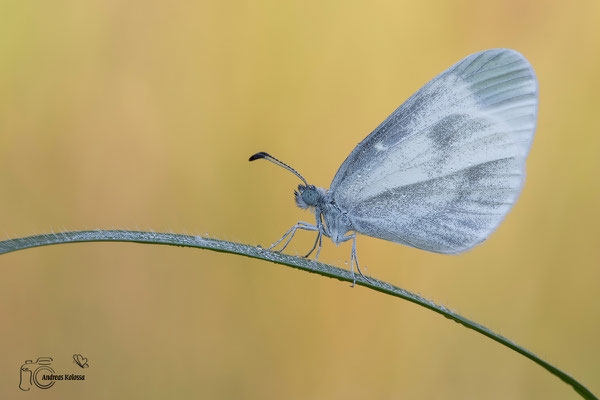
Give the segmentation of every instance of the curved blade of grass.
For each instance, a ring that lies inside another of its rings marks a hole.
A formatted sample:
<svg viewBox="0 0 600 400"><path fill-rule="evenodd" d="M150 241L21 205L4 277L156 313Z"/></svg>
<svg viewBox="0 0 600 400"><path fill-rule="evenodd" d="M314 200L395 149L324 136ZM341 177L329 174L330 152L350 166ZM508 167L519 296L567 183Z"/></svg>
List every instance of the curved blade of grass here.
<svg viewBox="0 0 600 400"><path fill-rule="evenodd" d="M129 242L170 245L186 247L192 247L240 255L272 262L348 282L354 282L350 271L302 258L279 253L248 245L232 242L195 236L178 234L117 230L96 230L94 231L76 231L38 235L4 241L0 242L0 254L11 252L28 248L57 244L81 242ZM528 358L548 371L573 388L582 398L590 400L599 400L586 387L570 376L517 344L485 327L425 298L385 282L369 277L370 283L359 276L356 276L356 284L409 301L439 314L481 334L507 347Z"/></svg>

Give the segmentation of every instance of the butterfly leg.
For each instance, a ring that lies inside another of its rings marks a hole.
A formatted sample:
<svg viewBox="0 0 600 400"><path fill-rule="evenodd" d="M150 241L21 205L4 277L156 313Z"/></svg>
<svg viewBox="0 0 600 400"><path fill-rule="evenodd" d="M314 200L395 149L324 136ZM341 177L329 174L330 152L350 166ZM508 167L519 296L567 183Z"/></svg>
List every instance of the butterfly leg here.
<svg viewBox="0 0 600 400"><path fill-rule="evenodd" d="M352 239L351 260L351 271L353 279L352 287L354 287L356 282L354 271L354 263L356 263L357 270L365 281L372 283L362 272L359 265L357 257L356 246L356 234L354 233L350 235L343 238L343 242L345 242Z"/></svg>
<svg viewBox="0 0 600 400"><path fill-rule="evenodd" d="M359 265L357 257L356 244L356 234L353 234L352 236L353 238L352 251L350 252L354 254L354 260L356 263L357 269L363 279L370 283L374 283L364 275L361 270Z"/></svg>
<svg viewBox="0 0 600 400"><path fill-rule="evenodd" d="M267 250L271 250L272 249L276 246L283 240L293 231L295 231L296 228L297 230L296 226L294 226L288 230L280 239L267 248Z"/></svg>
<svg viewBox="0 0 600 400"><path fill-rule="evenodd" d="M319 249L320 251L321 243L321 236L322 234L320 230L319 232L316 239L314 244L310 251L304 256L303 257L303 258L307 258L310 256L317 246L318 243L319 245ZM318 257L319 250L317 253L317 259Z"/></svg>
<svg viewBox="0 0 600 400"><path fill-rule="evenodd" d="M306 223L300 221L284 234L282 238L281 238L268 248L268 250L271 250L287 237L287 239L283 246L280 250L276 250L276 252L282 252L287 246L290 242L294 235L297 229L301 229L311 231L318 231L319 228L311 224Z"/></svg>
<svg viewBox="0 0 600 400"><path fill-rule="evenodd" d="M318 239L318 246L317 253L315 258L315 262L317 262L320 253L322 242L322 237L323 233L320 231L319 230Z"/></svg>

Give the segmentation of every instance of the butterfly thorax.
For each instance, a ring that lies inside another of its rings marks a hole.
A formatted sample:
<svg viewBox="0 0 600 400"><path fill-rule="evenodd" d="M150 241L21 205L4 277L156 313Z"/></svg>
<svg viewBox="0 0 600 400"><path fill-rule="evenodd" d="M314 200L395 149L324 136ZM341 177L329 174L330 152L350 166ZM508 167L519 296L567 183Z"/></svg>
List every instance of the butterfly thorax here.
<svg viewBox="0 0 600 400"><path fill-rule="evenodd" d="M325 225L325 232L336 245L342 242L347 232L354 230L351 222L346 213L335 204L334 200L328 193L323 204L323 208L319 209L320 213L316 215L317 221L322 215L322 219Z"/></svg>

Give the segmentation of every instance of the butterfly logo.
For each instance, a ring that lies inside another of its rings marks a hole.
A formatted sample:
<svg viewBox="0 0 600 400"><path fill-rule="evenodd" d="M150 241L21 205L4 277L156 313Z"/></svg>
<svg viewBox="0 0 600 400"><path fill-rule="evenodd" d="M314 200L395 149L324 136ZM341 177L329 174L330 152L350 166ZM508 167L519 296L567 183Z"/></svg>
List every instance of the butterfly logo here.
<svg viewBox="0 0 600 400"><path fill-rule="evenodd" d="M88 363L88 359L84 357L80 354L74 354L73 357L74 363L75 363L82 368L87 368L89 367Z"/></svg>

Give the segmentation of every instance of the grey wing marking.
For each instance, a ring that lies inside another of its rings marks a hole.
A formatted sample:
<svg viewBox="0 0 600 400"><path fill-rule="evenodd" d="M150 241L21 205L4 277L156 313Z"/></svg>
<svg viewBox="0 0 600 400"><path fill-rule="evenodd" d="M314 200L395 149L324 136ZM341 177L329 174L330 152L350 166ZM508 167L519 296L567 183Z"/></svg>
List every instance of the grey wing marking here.
<svg viewBox="0 0 600 400"><path fill-rule="evenodd" d="M333 198L347 213L357 231L364 234L440 253L455 253L467 250L483 240L494 230L517 199L523 183L525 170L524 164L536 126L538 95L536 76L527 60L515 50L495 49L471 55L439 75L412 96L356 147L337 172L330 189Z"/></svg>

